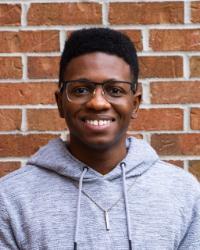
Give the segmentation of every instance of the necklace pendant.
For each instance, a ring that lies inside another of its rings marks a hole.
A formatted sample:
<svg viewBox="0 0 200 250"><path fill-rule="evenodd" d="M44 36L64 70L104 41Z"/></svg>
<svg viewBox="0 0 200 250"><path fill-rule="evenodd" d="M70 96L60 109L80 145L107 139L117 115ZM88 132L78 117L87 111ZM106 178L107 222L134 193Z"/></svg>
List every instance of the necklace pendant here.
<svg viewBox="0 0 200 250"><path fill-rule="evenodd" d="M109 231L110 229L109 216L107 211L104 211L105 220L106 226L106 230Z"/></svg>

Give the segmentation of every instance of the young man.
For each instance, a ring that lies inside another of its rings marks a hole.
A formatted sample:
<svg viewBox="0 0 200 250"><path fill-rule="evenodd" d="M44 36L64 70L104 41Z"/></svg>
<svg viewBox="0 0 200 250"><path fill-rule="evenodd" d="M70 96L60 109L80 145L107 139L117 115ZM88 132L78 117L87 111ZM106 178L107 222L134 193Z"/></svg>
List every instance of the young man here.
<svg viewBox="0 0 200 250"><path fill-rule="evenodd" d="M66 143L59 139L53 140L39 150L28 162L26 166L3 178L0 182L0 249L49 250L75 249L88 250L103 250L107 249L126 250L130 249L139 250L171 250L175 249L184 250L200 250L200 189L199 184L194 177L180 169L161 161L155 152L145 141L132 138L126 139L126 134L130 120L136 117L141 98L141 89L138 85L138 66L136 53L133 45L128 37L116 31L102 28L75 31L66 43L60 66L59 89L56 93L56 98L60 115L66 120L70 133L70 140Z"/></svg>

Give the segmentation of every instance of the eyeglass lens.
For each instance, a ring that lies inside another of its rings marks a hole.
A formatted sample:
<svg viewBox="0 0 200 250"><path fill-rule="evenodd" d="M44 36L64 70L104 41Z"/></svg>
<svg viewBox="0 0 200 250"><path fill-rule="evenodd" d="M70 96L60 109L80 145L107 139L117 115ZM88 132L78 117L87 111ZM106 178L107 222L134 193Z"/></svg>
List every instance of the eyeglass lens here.
<svg viewBox="0 0 200 250"><path fill-rule="evenodd" d="M102 83L104 84L82 81L84 82L78 81L74 81L72 82L68 82L66 86L67 96L69 100L75 102L79 103L83 103L88 101L92 98L95 93L97 87L101 85L102 91L102 93L105 99L110 102L119 102L121 98L124 98L130 92L131 88L131 84L126 82L121 81L123 82L118 81L114 82L108 82Z"/></svg>

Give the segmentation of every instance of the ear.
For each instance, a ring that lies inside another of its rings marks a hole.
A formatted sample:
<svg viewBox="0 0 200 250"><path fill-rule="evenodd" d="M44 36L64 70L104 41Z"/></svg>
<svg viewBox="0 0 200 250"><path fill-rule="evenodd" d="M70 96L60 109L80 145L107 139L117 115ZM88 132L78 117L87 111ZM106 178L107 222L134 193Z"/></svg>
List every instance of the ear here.
<svg viewBox="0 0 200 250"><path fill-rule="evenodd" d="M64 118L64 114L62 102L62 94L58 89L55 93L55 98L57 103L59 114L61 118Z"/></svg>
<svg viewBox="0 0 200 250"><path fill-rule="evenodd" d="M134 108L131 116L132 119L136 119L137 118L137 114L140 104L142 100L142 86L140 82L137 87L136 93L134 94L133 99Z"/></svg>

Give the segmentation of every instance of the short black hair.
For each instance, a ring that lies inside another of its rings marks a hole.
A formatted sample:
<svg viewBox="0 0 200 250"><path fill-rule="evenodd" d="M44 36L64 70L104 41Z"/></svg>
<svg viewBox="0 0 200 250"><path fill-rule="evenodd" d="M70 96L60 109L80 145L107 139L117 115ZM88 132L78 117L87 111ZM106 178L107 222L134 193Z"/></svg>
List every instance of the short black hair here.
<svg viewBox="0 0 200 250"><path fill-rule="evenodd" d="M65 45L63 52L61 56L60 64L59 81L59 88L64 80L64 73L67 66L70 60L81 55L90 53L95 52L103 52L109 54L116 55L123 59L130 65L130 69L133 76L133 85L132 87L135 91L137 88L139 69L137 56L135 47L133 43L128 36L118 31L108 28L91 28L87 29L83 29L75 31L71 34L68 40L66 40Z"/></svg>

